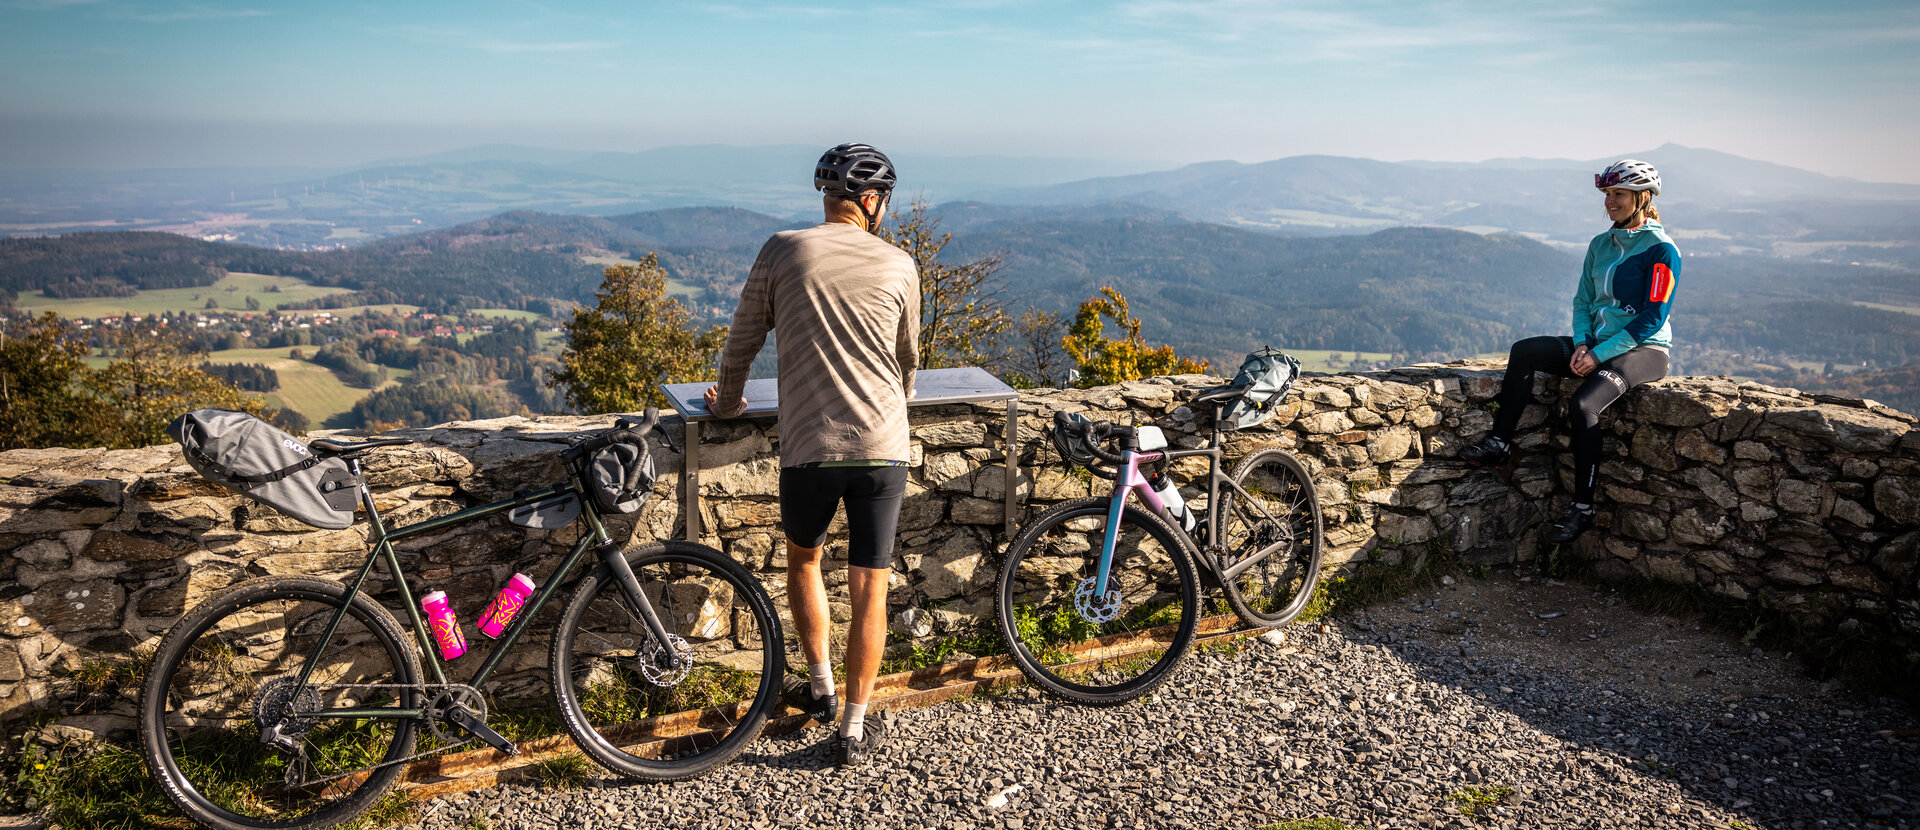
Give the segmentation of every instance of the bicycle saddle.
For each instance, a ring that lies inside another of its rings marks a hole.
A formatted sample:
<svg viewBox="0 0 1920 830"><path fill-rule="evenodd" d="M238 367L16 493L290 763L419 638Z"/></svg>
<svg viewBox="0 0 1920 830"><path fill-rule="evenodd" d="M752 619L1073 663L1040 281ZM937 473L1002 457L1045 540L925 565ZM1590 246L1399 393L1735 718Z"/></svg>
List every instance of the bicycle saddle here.
<svg viewBox="0 0 1920 830"><path fill-rule="evenodd" d="M411 439L401 438L381 438L359 443L346 443L328 438L321 438L310 441L308 445L311 449L324 455L336 456L353 454L381 447L410 444L415 442Z"/></svg>
<svg viewBox="0 0 1920 830"><path fill-rule="evenodd" d="M1192 403L1220 403L1230 401L1240 397L1251 387L1247 385L1228 385L1212 388L1201 392L1192 399Z"/></svg>

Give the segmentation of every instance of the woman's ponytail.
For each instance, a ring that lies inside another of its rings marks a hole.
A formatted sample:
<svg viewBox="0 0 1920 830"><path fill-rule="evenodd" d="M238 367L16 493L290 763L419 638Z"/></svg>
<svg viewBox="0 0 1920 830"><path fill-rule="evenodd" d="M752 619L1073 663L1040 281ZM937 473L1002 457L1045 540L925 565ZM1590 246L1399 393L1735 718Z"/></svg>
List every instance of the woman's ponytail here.
<svg viewBox="0 0 1920 830"><path fill-rule="evenodd" d="M1643 221L1647 220L1660 221L1659 212L1652 202L1652 194L1648 191L1638 191L1637 199L1639 203L1638 210L1643 216Z"/></svg>

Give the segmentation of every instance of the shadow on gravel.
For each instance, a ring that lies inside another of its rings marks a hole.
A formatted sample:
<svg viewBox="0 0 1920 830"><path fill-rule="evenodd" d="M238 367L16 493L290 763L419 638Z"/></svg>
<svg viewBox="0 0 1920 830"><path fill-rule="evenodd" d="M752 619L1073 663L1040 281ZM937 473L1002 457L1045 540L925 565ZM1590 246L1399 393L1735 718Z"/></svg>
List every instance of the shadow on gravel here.
<svg viewBox="0 0 1920 830"><path fill-rule="evenodd" d="M1489 768L1534 750L1558 754L1550 768L1559 776L1589 776L1601 789L1661 779L1686 796L1655 807L1681 826L1777 828L1858 827L1920 828L1920 717L1894 700L1851 700L1806 678L1792 663L1680 619L1652 616L1618 605L1621 597L1586 586L1497 575L1489 580L1468 578L1334 621L1355 644L1383 649L1428 681L1450 686L1565 744L1561 746L1491 748L1488 765L1468 765L1466 781L1498 784Z"/></svg>
<svg viewBox="0 0 1920 830"><path fill-rule="evenodd" d="M756 765L785 770L829 771L835 768L832 738L834 734L830 727L814 726L797 732L756 741L730 763Z"/></svg>

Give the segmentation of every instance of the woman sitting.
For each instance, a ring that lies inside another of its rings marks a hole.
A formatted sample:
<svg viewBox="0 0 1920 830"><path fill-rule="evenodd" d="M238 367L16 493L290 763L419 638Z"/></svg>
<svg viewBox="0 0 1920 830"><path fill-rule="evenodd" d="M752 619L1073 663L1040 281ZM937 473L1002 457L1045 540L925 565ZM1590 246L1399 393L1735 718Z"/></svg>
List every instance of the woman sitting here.
<svg viewBox="0 0 1920 830"><path fill-rule="evenodd" d="M1570 543L1594 524L1593 503L1602 442L1598 421L1600 414L1631 387L1665 377L1668 365L1670 303L1681 268L1681 256L1660 223L1651 198L1661 192L1661 179L1655 167L1631 158L1616 163L1594 177L1613 227L1590 242L1572 309L1572 336L1541 336L1518 341L1512 346L1492 431L1486 438L1462 451L1461 457L1474 466L1502 465L1508 458L1515 431L1530 397L1534 372L1586 379L1572 395L1570 415L1575 472L1573 502L1549 536L1550 543Z"/></svg>

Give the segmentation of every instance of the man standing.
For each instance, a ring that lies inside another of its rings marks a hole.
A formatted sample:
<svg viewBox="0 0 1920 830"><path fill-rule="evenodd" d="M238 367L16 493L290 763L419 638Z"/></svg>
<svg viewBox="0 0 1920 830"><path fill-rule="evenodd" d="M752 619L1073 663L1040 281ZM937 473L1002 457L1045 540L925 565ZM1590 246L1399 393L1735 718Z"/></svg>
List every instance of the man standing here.
<svg viewBox="0 0 1920 830"><path fill-rule="evenodd" d="M919 279L912 257L875 236L897 178L889 158L868 144L848 143L829 149L815 165L814 184L823 194L824 223L811 228L777 233L762 248L746 282L720 362L718 383L705 393L709 410L718 417L736 417L745 410L742 392L748 370L770 330L777 330L781 519L786 536L788 600L810 671L809 683L789 678L786 701L823 723L831 723L837 704L827 636L830 619L821 568L823 545L836 508L845 502L849 540L848 586L853 607L846 650L847 702L835 745L840 766L859 764L883 742L881 722L866 713L885 643L888 576L905 484L910 443L906 410L918 361Z"/></svg>

